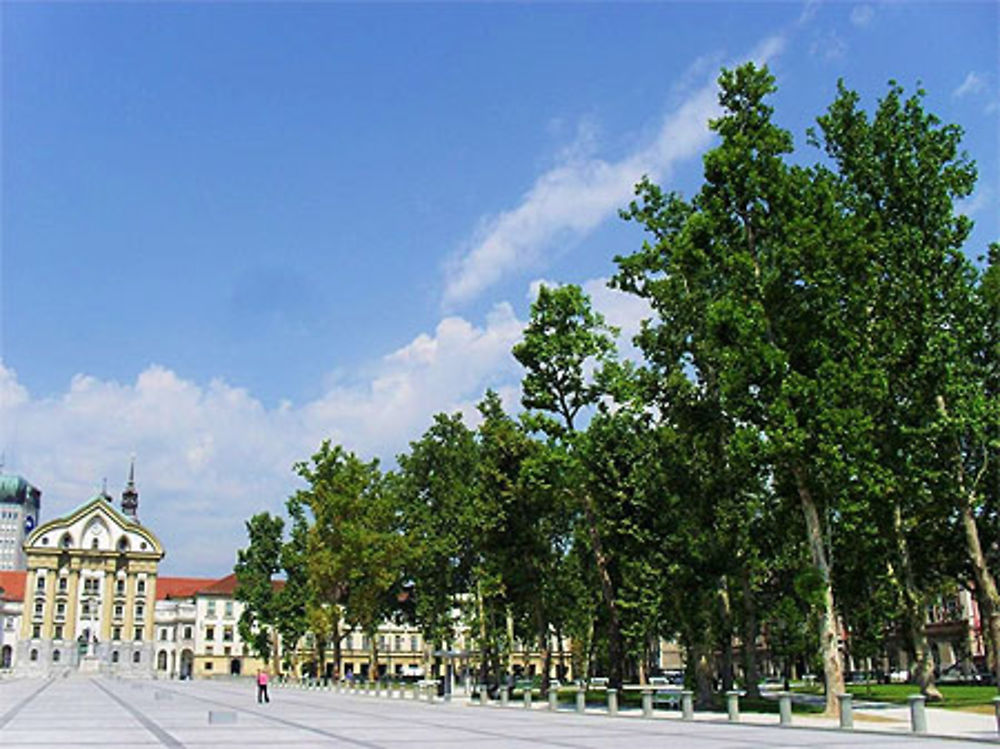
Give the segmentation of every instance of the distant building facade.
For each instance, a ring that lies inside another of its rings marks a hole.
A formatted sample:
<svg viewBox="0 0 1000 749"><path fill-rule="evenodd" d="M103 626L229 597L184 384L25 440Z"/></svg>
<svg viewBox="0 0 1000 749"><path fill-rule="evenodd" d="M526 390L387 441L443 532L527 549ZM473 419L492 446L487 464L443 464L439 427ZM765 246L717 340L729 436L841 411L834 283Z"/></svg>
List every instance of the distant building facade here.
<svg viewBox="0 0 1000 749"><path fill-rule="evenodd" d="M40 508L41 492L21 476L0 473L0 571L11 570L24 570L26 566L26 559L23 547L26 538L38 524Z"/></svg>
<svg viewBox="0 0 1000 749"><path fill-rule="evenodd" d="M152 675L152 633L158 566L165 552L153 532L114 507L110 496L103 492L68 515L40 525L27 538L24 545L27 563L21 624L16 656L18 671L27 675L42 675L66 668L100 673Z"/></svg>

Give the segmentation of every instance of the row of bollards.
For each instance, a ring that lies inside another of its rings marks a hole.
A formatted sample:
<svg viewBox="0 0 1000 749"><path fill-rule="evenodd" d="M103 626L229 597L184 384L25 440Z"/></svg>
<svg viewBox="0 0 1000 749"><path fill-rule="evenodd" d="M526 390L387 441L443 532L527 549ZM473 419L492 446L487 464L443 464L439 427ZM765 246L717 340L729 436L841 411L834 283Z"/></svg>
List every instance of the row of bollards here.
<svg viewBox="0 0 1000 749"><path fill-rule="evenodd" d="M413 700L423 699L430 703L434 703L437 693L437 682L432 680L419 682L410 686L401 682L396 684L377 681L358 681L345 679L333 681L322 681L317 678L296 682L285 682L282 686L307 690L333 691L339 694L369 695L370 696L403 699L409 694ZM450 701L450 695L446 694L443 698L445 702Z"/></svg>
<svg viewBox="0 0 1000 749"><path fill-rule="evenodd" d="M384 689L385 697L403 700L409 694L412 699L434 703L437 696L437 681L422 681L412 685L346 680L330 681L311 679L284 684L302 689L333 691L338 693L365 694L381 697ZM927 733L926 696L917 694L908 697L911 732L918 734ZM853 694L838 694L840 712L839 725L842 730L852 730L854 726ZM778 694L779 722L781 726L792 726L792 694L785 692ZM694 720L693 691L679 690L671 694L679 695L682 720ZM739 691L728 691L725 696L728 722L740 722ZM644 718L652 718L654 693L660 691L650 687L641 687L641 713ZM619 691L609 687L606 691L606 709L609 716L619 715ZM575 711L580 714L586 712L586 688L582 685L577 688L575 696ZM510 703L510 687L500 687L499 704L506 708ZM548 710L558 710L558 691L553 689L548 692ZM533 691L526 688L522 694L523 708L532 709ZM998 735L1000 733L1000 696L992 699L996 718ZM450 694L444 694L443 701L450 701ZM486 691L481 687L480 695Z"/></svg>
<svg viewBox="0 0 1000 749"><path fill-rule="evenodd" d="M910 695L909 701L911 733L922 734L927 733L926 700L925 695ZM850 730L854 729L853 694L847 693L838 695L840 711L839 724L841 729ZM792 726L792 694L783 692L778 695L779 726ZM739 691L728 691L725 696L728 722L740 722ZM676 692L680 697L682 719L690 721L694 719L693 692L688 689ZM641 697L641 713L644 718L653 718L653 698L655 689L643 687ZM618 689L606 688L608 716L619 715ZM586 689L582 686L577 689L575 696L575 711L582 714L586 709ZM504 708L510 704L510 691L508 687L500 687L499 705ZM548 696L548 710L553 711L558 708L558 695L556 690L550 690ZM526 688L523 692L523 706L530 710L532 703L532 690ZM1000 696L993 699L996 714L998 734L1000 732Z"/></svg>

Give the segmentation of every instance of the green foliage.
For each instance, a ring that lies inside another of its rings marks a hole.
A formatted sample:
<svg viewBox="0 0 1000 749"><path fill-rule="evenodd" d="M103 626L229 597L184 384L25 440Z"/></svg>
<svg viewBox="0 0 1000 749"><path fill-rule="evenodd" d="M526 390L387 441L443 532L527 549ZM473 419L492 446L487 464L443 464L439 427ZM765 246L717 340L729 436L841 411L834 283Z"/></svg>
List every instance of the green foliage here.
<svg viewBox="0 0 1000 749"><path fill-rule="evenodd" d="M438 414L430 428L419 441L412 442L410 453L398 456L399 470L396 487L400 516L400 529L406 539L409 550L404 577L413 584L414 614L430 642L441 644L453 641L455 621L454 611L459 602L458 597L472 589L472 570L477 556L475 544L482 524L489 519L480 511L476 481L477 451L473 432L464 425L459 415L449 416Z"/></svg>
<svg viewBox="0 0 1000 749"><path fill-rule="evenodd" d="M246 524L249 540L248 548L238 551L236 564L234 569L237 579L236 598L245 604L238 626L241 637L260 658L269 661L272 653L272 638L271 629L280 621L281 607L273 586L273 577L280 572L284 521L265 512L253 516Z"/></svg>
<svg viewBox="0 0 1000 749"><path fill-rule="evenodd" d="M855 658L877 658L900 633L919 650L925 601L973 578L987 617L1000 606L988 586L1000 563L1000 247L994 244L978 270L962 252L972 223L954 208L974 187L976 168L961 150L961 129L923 110L923 92L909 96L894 82L871 115L844 84L807 139L825 158L808 166L768 104L776 83L768 70L749 63L719 75L721 115L710 123L719 143L703 157L704 183L689 199L644 179L622 217L643 227L648 237L637 251L618 257L612 286L645 299L652 311L635 340L644 357L641 365L617 362L612 329L578 286L541 287L514 356L524 369L521 420L506 414L496 393L486 392L475 431L457 415L440 414L388 473L329 442L296 470L308 485L288 502L292 533L283 545L281 520L263 514L247 523L251 541L237 567L248 608L245 636L266 650L266 624L279 622L287 643L309 628L326 640L342 620L370 634L385 616L409 617L437 648L452 643L457 626L468 626L481 652L482 678L499 679L515 642L535 642L546 658L553 633L573 639L577 672L588 670L590 653L615 684L644 670L660 637L679 638L704 702L713 668L726 683L734 642L753 643L760 631L783 666L823 659L829 700L840 687L834 620L844 621ZM280 567L286 574L284 589L277 596L269 583ZM753 648L745 648L745 667L752 670Z"/></svg>

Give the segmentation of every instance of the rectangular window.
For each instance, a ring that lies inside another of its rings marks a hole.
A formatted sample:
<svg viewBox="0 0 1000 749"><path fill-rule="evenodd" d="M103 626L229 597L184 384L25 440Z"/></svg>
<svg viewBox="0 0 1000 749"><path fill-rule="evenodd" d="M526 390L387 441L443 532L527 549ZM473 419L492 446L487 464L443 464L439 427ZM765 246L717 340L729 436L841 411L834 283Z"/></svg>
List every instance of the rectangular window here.
<svg viewBox="0 0 1000 749"><path fill-rule="evenodd" d="M189 626L185 626L183 633L184 639L189 640L192 638L192 628Z"/></svg>
<svg viewBox="0 0 1000 749"><path fill-rule="evenodd" d="M35 640L41 637L41 625L33 625L32 632L32 636Z"/></svg>
<svg viewBox="0 0 1000 749"><path fill-rule="evenodd" d="M54 639L58 640L62 640L64 632L63 625L56 625L54 629Z"/></svg>
<svg viewBox="0 0 1000 749"><path fill-rule="evenodd" d="M227 646L225 647L224 648L224 654L225 656L229 656L233 653L231 647Z"/></svg>
<svg viewBox="0 0 1000 749"><path fill-rule="evenodd" d="M167 629L161 629L160 632L160 640L163 641L167 641L168 636L168 632Z"/></svg>
<svg viewBox="0 0 1000 749"><path fill-rule="evenodd" d="M145 580L141 579L137 583L137 593L141 595L145 593Z"/></svg>
<svg viewBox="0 0 1000 749"><path fill-rule="evenodd" d="M123 618L123 605L117 603L114 607L114 614L115 618Z"/></svg>
<svg viewBox="0 0 1000 749"><path fill-rule="evenodd" d="M413 635L415 636L411 636L411 651L419 651L419 645L418 636Z"/></svg>
<svg viewBox="0 0 1000 749"><path fill-rule="evenodd" d="M56 615L59 617L63 617L65 614L65 603L61 601L57 603L56 610Z"/></svg>
<svg viewBox="0 0 1000 749"><path fill-rule="evenodd" d="M213 600L209 600L207 604L207 615L210 617L216 617L216 602Z"/></svg>
<svg viewBox="0 0 1000 749"><path fill-rule="evenodd" d="M233 628L228 626L223 629L223 642L233 642Z"/></svg>
<svg viewBox="0 0 1000 749"><path fill-rule="evenodd" d="M214 641L215 637L215 628L210 626L206 628L206 636L205 634L207 640Z"/></svg>
<svg viewBox="0 0 1000 749"><path fill-rule="evenodd" d="M36 580L36 590L43 591L45 587L45 580L44 576L39 576Z"/></svg>
<svg viewBox="0 0 1000 749"><path fill-rule="evenodd" d="M122 628L119 626L113 628L112 633L112 639L119 642L122 638Z"/></svg>
<svg viewBox="0 0 1000 749"><path fill-rule="evenodd" d="M41 615L43 611L43 602L39 600L35 602L34 607L34 611L36 615Z"/></svg>
<svg viewBox="0 0 1000 749"><path fill-rule="evenodd" d="M144 615L144 606L141 604L137 604L135 610L136 618L142 618Z"/></svg>
<svg viewBox="0 0 1000 749"><path fill-rule="evenodd" d="M138 641L143 639L143 627L135 627L134 630L134 640Z"/></svg>
<svg viewBox="0 0 1000 749"><path fill-rule="evenodd" d="M66 592L67 588L68 582L67 578L61 577L58 582L58 588L60 592Z"/></svg>
<svg viewBox="0 0 1000 749"><path fill-rule="evenodd" d="M233 617L233 607L234 605L232 601L225 601L225 617Z"/></svg>
<svg viewBox="0 0 1000 749"><path fill-rule="evenodd" d="M204 663L204 670L208 671L212 671L213 669L213 663L211 661ZM208 654L211 655L210 651Z"/></svg>
<svg viewBox="0 0 1000 749"><path fill-rule="evenodd" d="M125 581L120 579L116 581L116 593L119 595L125 595Z"/></svg>

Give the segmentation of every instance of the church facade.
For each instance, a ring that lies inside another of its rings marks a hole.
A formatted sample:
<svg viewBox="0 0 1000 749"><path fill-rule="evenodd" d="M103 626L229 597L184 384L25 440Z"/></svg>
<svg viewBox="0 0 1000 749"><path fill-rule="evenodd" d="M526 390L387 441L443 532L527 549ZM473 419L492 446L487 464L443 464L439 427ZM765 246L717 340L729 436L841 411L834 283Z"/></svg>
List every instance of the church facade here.
<svg viewBox="0 0 1000 749"><path fill-rule="evenodd" d="M17 670L26 675L44 675L64 668L99 673L112 673L149 676L154 671L153 638L158 565L165 553L157 537L137 520L138 495L131 474L119 510L105 491L71 513L42 524L30 533L24 543L26 562L22 613L16 655Z"/></svg>

